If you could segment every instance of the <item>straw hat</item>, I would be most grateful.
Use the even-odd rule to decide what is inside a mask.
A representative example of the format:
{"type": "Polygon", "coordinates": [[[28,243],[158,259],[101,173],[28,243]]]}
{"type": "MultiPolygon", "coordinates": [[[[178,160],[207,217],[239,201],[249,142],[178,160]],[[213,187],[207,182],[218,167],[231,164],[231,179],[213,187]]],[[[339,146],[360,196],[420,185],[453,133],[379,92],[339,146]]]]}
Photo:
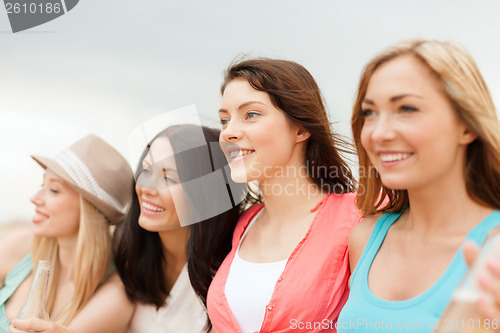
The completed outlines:
{"type": "Polygon", "coordinates": [[[52,159],[42,156],[34,155],[30,156],[45,169],[49,168],[68,183],[86,199],[102,212],[111,224],[116,224],[123,218],[129,207],[134,189],[134,179],[132,170],[126,160],[112,147],[102,139],[94,135],[88,135],[75,143],[52,159]]]}

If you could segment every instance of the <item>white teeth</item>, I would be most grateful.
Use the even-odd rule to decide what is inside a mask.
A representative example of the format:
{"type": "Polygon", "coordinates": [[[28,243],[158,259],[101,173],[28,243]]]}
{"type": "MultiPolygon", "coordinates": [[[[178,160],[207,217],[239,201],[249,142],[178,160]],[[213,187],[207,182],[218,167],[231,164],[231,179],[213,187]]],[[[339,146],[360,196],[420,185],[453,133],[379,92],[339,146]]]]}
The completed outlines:
{"type": "Polygon", "coordinates": [[[231,159],[235,159],[235,158],[250,154],[254,152],[254,150],[241,150],[237,151],[233,151],[230,153],[230,157],[231,159]]]}
{"type": "Polygon", "coordinates": [[[36,212],[34,216],[34,218],[39,220],[40,219],[47,218],[47,216],[43,214],[36,212]]]}
{"type": "Polygon", "coordinates": [[[157,207],[145,202],[143,202],[142,206],[147,209],[155,212],[161,212],[166,211],[164,210],[166,209],[157,207]]]}
{"type": "Polygon", "coordinates": [[[412,154],[410,153],[398,153],[396,154],[381,154],[379,155],[382,162],[393,162],[403,160],[407,158],[412,154]]]}

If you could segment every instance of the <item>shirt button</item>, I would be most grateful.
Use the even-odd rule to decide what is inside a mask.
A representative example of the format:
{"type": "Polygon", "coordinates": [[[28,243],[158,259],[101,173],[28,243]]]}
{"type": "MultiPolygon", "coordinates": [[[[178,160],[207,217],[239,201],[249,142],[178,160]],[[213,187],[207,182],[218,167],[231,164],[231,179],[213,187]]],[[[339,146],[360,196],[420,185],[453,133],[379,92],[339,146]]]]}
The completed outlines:
{"type": "Polygon", "coordinates": [[[270,304],[267,308],[268,311],[271,311],[273,308],[272,304],[271,306],[270,304]]]}
{"type": "Polygon", "coordinates": [[[278,278],[278,282],[281,282],[283,279],[281,276],[278,278]]]}

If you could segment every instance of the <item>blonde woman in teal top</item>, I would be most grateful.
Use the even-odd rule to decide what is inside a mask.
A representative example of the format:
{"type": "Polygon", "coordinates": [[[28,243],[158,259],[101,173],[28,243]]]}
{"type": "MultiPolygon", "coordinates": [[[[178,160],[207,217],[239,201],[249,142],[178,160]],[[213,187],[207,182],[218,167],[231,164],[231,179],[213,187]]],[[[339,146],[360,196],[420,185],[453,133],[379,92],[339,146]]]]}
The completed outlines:
{"type": "Polygon", "coordinates": [[[106,142],[92,134],[80,140],[53,158],[32,156],[45,170],[42,187],[32,196],[31,201],[35,206],[31,233],[24,231],[5,236],[0,243],[0,333],[19,333],[29,331],[53,333],[125,333],[134,307],[127,299],[124,288],[117,274],[113,271],[111,261],[111,225],[120,222],[130,202],[133,185],[133,174],[126,160],[106,142]],[[47,306],[50,317],[49,321],[33,319],[19,320],[15,318],[28,296],[33,278],[33,268],[39,259],[50,260],[52,264],[47,293],[47,306]]]}
{"type": "MultiPolygon", "coordinates": [[[[499,231],[500,216],[500,127],[489,91],[474,61],[468,52],[456,44],[434,41],[416,40],[401,42],[385,50],[369,62],[362,73],[352,119],[353,133],[359,156],[360,176],[357,204],[366,218],[352,230],[349,243],[350,264],[352,275],[350,283],[351,294],[340,315],[338,324],[339,332],[387,332],[392,331],[431,332],[450,299],[452,292],[467,271],[462,252],[465,238],[479,243],[499,231]]],[[[497,300],[492,302],[482,298],[477,305],[484,316],[484,323],[500,320],[500,269],[500,262],[491,262],[489,276],[482,276],[482,286],[497,300]]]]}

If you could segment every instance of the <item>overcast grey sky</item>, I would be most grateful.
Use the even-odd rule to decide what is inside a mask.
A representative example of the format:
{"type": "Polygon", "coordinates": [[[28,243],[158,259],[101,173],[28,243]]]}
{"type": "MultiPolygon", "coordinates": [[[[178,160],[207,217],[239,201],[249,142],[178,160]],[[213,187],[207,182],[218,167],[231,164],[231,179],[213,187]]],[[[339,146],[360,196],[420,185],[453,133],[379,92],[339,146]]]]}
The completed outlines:
{"type": "Polygon", "coordinates": [[[129,133],[143,121],[169,110],[194,103],[203,117],[215,119],[210,124],[217,126],[216,115],[220,102],[219,89],[224,68],[238,55],[278,57],[296,61],[310,70],[322,89],[332,119],[342,133],[349,135],[349,119],[358,77],[365,62],[380,50],[401,39],[421,37],[456,41],[468,48],[478,62],[496,102],[500,103],[500,0],[426,0],[414,1],[400,0],[308,1],[286,0],[251,1],[81,0],[75,8],[60,18],[16,35],[11,32],[5,8],[0,8],[0,185],[0,224],[14,220],[29,222],[33,213],[29,198],[41,184],[42,170],[30,159],[29,154],[53,155],[88,133],[100,135],[128,157],[127,141],[129,133]]]}

